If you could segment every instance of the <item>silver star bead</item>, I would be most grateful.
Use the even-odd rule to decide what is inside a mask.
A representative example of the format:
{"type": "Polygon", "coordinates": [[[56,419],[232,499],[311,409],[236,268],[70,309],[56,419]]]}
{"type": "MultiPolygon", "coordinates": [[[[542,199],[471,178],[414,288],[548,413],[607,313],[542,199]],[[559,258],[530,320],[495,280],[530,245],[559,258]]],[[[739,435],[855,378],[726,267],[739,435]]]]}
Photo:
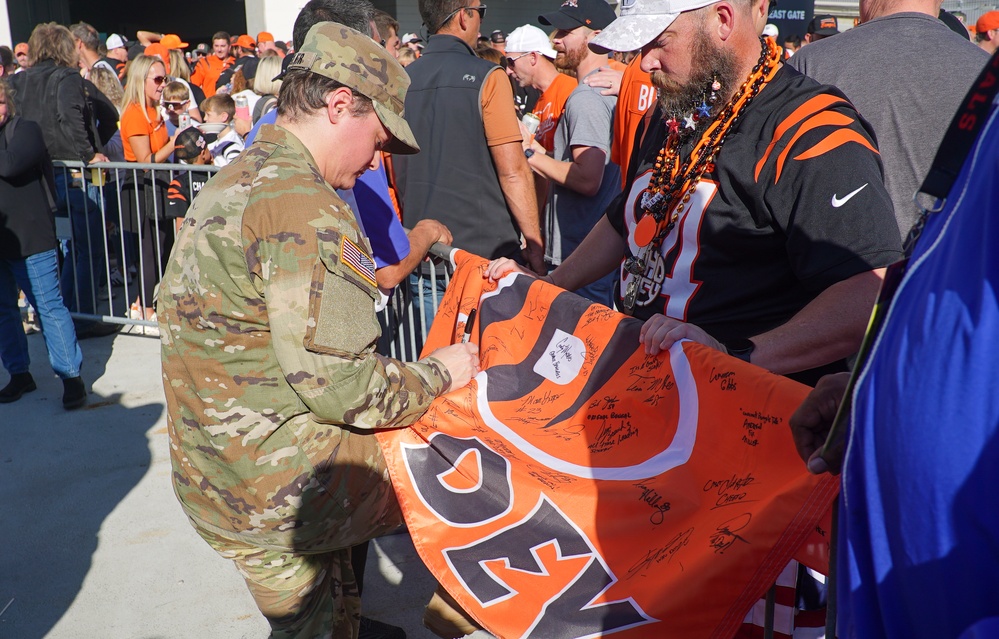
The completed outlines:
{"type": "Polygon", "coordinates": [[[684,124],[685,128],[690,129],[695,129],[696,124],[695,123],[694,114],[688,114],[684,119],[684,124]]]}

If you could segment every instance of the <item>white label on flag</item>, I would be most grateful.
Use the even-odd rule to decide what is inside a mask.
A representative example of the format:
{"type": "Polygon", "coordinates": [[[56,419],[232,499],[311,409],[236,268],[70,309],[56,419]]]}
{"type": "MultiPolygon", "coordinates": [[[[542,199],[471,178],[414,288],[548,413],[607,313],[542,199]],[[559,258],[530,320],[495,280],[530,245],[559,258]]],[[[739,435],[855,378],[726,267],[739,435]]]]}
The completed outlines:
{"type": "Polygon", "coordinates": [[[557,328],[555,333],[540,359],[535,363],[534,372],[559,385],[566,385],[572,382],[580,372],[586,356],[586,347],[583,341],[578,338],[557,328]]]}

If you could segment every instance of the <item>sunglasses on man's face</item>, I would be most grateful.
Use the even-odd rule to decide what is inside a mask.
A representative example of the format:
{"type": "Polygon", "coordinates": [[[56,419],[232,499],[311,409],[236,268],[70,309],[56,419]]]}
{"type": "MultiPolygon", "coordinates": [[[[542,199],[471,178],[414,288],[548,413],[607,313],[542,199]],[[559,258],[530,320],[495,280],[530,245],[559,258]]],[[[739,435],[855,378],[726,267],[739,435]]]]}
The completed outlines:
{"type": "Polygon", "coordinates": [[[441,27],[448,23],[453,16],[462,11],[475,11],[479,13],[480,20],[485,18],[487,6],[485,4],[473,7],[461,7],[448,14],[441,23],[441,27]]]}
{"type": "Polygon", "coordinates": [[[526,56],[530,55],[531,52],[526,52],[511,58],[507,58],[506,61],[509,66],[512,66],[514,62],[526,56]]]}
{"type": "Polygon", "coordinates": [[[178,110],[182,109],[185,105],[189,103],[189,99],[188,101],[178,101],[180,102],[172,101],[166,101],[162,102],[163,106],[169,110],[178,110]]]}

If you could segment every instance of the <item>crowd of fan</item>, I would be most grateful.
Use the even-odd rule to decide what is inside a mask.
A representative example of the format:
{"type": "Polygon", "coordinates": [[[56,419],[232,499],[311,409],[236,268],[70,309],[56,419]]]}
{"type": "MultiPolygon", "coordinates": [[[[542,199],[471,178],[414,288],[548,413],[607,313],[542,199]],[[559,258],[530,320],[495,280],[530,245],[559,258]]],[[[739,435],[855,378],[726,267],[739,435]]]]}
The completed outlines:
{"type": "MultiPolygon", "coordinates": [[[[295,53],[293,41],[277,41],[271,33],[233,35],[219,30],[208,43],[190,44],[178,35],[139,30],[133,39],[114,33],[104,36],[91,24],[80,22],[67,27],[53,23],[37,25],[28,41],[0,48],[0,80],[11,113],[38,122],[50,158],[87,164],[103,162],[168,163],[225,166],[251,144],[261,123],[273,123],[284,63],[295,53]]],[[[623,179],[636,129],[652,106],[654,90],[648,75],[638,68],[637,52],[604,54],[559,41],[555,24],[548,33],[528,24],[509,33],[496,29],[487,35],[480,30],[485,7],[468,45],[477,56],[507,70],[516,118],[533,111],[541,122],[536,135],[511,133],[509,143],[524,151],[530,168],[531,197],[516,196],[498,149],[505,145],[488,141],[503,200],[496,203],[512,217],[503,223],[530,245],[544,246],[544,256],[524,254],[524,261],[540,273],[559,265],[591,229],[617,190],[606,186],[623,179]],[[583,143],[567,137],[559,146],[553,136],[576,84],[597,89],[604,105],[588,112],[587,124],[593,134],[583,143]],[[567,211],[590,213],[578,228],[561,228],[567,211]],[[532,231],[531,219],[540,220],[541,228],[532,231]]],[[[195,173],[164,182],[117,170],[103,174],[56,170],[53,187],[58,210],[71,221],[75,250],[62,246],[60,281],[62,295],[70,312],[99,316],[99,300],[113,294],[99,289],[107,282],[117,285],[135,275],[142,278],[128,315],[135,320],[154,320],[155,289],[173,243],[174,220],[179,219],[210,173],[195,173]],[[104,180],[115,182],[120,197],[112,197],[104,180]]],[[[390,156],[384,154],[384,185],[377,188],[399,221],[412,229],[432,203],[396,188],[412,167],[405,164],[398,177],[390,156]]],[[[371,28],[376,40],[406,67],[419,58],[427,43],[416,33],[402,33],[393,16],[377,10],[371,28]]],[[[781,39],[773,23],[763,27],[763,35],[783,43],[785,60],[804,45],[840,33],[835,17],[819,14],[809,24],[803,39],[793,35],[781,39]]],[[[968,32],[958,17],[942,12],[941,19],[965,37],[973,37],[984,50],[993,52],[999,39],[999,12],[986,13],[968,32]]],[[[434,215],[446,227],[432,238],[479,249],[487,257],[505,256],[498,245],[476,246],[485,224],[450,235],[459,222],[434,215]]],[[[73,324],[78,338],[107,335],[121,326],[77,319],[73,324]]],[[[613,306],[611,285],[577,292],[613,306]]],[[[360,197],[348,199],[363,219],[368,205],[360,197]]],[[[448,176],[435,176],[440,190],[446,193],[448,176]]],[[[371,235],[386,234],[383,220],[371,235]]],[[[386,289],[402,280],[394,275],[386,289]]]]}

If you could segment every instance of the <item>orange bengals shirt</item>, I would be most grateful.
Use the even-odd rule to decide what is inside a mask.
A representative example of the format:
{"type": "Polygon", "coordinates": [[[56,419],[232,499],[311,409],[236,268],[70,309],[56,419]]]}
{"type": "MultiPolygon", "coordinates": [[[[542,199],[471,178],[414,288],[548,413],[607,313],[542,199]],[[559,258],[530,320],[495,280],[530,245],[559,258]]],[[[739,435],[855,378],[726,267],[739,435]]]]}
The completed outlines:
{"type": "Polygon", "coordinates": [[[540,124],[535,136],[539,143],[549,152],[554,150],[554,133],[563,112],[565,104],[569,96],[577,86],[576,79],[560,73],[548,88],[543,92],[535,106],[533,113],[539,117],[540,124]]]}
{"type": "Polygon", "coordinates": [[[628,163],[634,147],[634,140],[639,124],[645,115],[656,103],[656,92],[651,83],[649,74],[640,69],[641,56],[637,56],[626,68],[622,79],[614,122],[611,160],[621,167],[622,187],[626,188],[626,184],[628,163]]]}

